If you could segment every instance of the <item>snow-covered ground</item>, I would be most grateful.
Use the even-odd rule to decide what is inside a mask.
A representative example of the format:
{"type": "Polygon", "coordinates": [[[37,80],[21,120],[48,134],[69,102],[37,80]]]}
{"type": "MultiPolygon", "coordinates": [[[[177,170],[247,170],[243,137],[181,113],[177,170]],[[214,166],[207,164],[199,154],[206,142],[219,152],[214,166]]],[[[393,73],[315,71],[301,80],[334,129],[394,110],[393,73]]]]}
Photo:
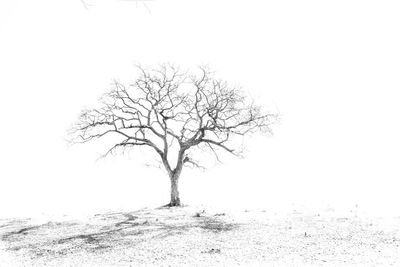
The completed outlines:
{"type": "Polygon", "coordinates": [[[378,266],[398,266],[400,262],[400,217],[374,217],[361,214],[356,211],[340,212],[333,209],[324,209],[317,212],[294,210],[279,213],[267,210],[224,210],[202,206],[177,208],[147,208],[131,212],[124,211],[110,212],[77,218],[66,217],[31,219],[4,219],[0,221],[1,250],[0,261],[2,267],[15,266],[220,266],[378,266]]]}

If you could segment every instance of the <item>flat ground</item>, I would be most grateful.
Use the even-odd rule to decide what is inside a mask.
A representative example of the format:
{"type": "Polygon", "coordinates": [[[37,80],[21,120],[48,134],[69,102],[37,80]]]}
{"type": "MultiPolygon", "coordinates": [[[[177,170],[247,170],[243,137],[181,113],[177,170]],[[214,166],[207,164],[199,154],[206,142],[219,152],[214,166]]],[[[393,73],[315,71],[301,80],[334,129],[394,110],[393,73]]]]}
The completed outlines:
{"type": "Polygon", "coordinates": [[[0,219],[0,267],[33,266],[215,266],[221,265],[228,266],[380,266],[400,265],[400,217],[387,219],[362,217],[350,213],[345,216],[340,216],[331,209],[312,214],[296,212],[278,215],[267,211],[251,211],[227,212],[191,207],[178,208],[144,209],[132,212],[118,212],[93,215],[82,220],[61,220],[38,223],[31,219],[0,219]]]}

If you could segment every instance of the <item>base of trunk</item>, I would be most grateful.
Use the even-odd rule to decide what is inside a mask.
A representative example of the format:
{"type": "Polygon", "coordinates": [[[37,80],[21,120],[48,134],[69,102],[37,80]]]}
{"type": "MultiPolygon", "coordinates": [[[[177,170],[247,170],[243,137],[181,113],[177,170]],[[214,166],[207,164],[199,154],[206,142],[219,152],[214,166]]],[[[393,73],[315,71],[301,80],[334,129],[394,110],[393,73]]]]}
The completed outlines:
{"type": "Polygon", "coordinates": [[[174,202],[176,203],[169,202],[171,203],[165,204],[167,205],[162,206],[163,208],[176,207],[182,207],[183,206],[180,202],[178,203],[174,202]]]}
{"type": "Polygon", "coordinates": [[[175,207],[182,206],[179,198],[177,199],[176,199],[172,201],[168,204],[170,207],[175,207]]]}

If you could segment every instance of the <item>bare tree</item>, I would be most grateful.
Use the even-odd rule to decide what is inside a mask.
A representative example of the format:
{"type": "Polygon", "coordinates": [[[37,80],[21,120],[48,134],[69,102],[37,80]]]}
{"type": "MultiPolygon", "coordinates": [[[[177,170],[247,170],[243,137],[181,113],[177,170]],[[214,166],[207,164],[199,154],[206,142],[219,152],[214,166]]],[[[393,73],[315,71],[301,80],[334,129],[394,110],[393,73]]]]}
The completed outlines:
{"type": "Polygon", "coordinates": [[[145,69],[139,66],[139,75],[133,83],[127,86],[117,81],[113,82],[113,87],[102,99],[100,108],[82,111],[77,122],[69,132],[73,143],[83,143],[108,135],[114,135],[118,138],[103,156],[106,156],[118,150],[140,146],[147,147],[156,152],[169,176],[171,184],[170,206],[181,206],[178,188],[179,178],[184,166],[201,167],[192,152],[199,147],[202,151],[209,150],[218,160],[218,153],[222,150],[235,155],[241,154],[233,137],[247,135],[257,131],[270,132],[270,125],[277,120],[277,114],[269,113],[263,113],[261,107],[254,104],[237,88],[231,86],[225,81],[215,78],[212,72],[205,67],[200,67],[197,74],[184,72],[171,65],[162,65],[156,69],[145,69]]]}

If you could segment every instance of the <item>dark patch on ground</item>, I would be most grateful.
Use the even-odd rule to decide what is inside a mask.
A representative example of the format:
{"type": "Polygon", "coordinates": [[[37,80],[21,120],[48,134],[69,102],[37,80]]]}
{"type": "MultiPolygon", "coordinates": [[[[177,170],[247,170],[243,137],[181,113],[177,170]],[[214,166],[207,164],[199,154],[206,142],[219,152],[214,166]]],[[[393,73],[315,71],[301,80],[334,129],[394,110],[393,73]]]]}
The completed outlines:
{"type": "Polygon", "coordinates": [[[139,216],[132,216],[134,215],[127,213],[122,214],[126,217],[127,217],[127,219],[121,222],[116,223],[115,226],[118,227],[122,225],[127,224],[133,225],[135,226],[140,224],[137,223],[132,222],[134,221],[139,218],[137,217],[139,216]]]}
{"type": "Polygon", "coordinates": [[[214,218],[210,218],[206,217],[199,225],[200,228],[218,233],[219,232],[230,231],[235,229],[239,227],[240,226],[236,223],[229,223],[219,219],[214,218]]]}
{"type": "Polygon", "coordinates": [[[217,254],[221,253],[221,249],[216,249],[212,248],[212,249],[206,251],[202,251],[201,253],[216,254],[217,254]]]}
{"type": "Polygon", "coordinates": [[[38,226],[34,226],[26,227],[20,229],[16,231],[7,232],[7,233],[2,236],[2,240],[5,241],[11,237],[15,237],[19,235],[26,235],[31,231],[39,228],[40,226],[39,224],[38,226]]]}

